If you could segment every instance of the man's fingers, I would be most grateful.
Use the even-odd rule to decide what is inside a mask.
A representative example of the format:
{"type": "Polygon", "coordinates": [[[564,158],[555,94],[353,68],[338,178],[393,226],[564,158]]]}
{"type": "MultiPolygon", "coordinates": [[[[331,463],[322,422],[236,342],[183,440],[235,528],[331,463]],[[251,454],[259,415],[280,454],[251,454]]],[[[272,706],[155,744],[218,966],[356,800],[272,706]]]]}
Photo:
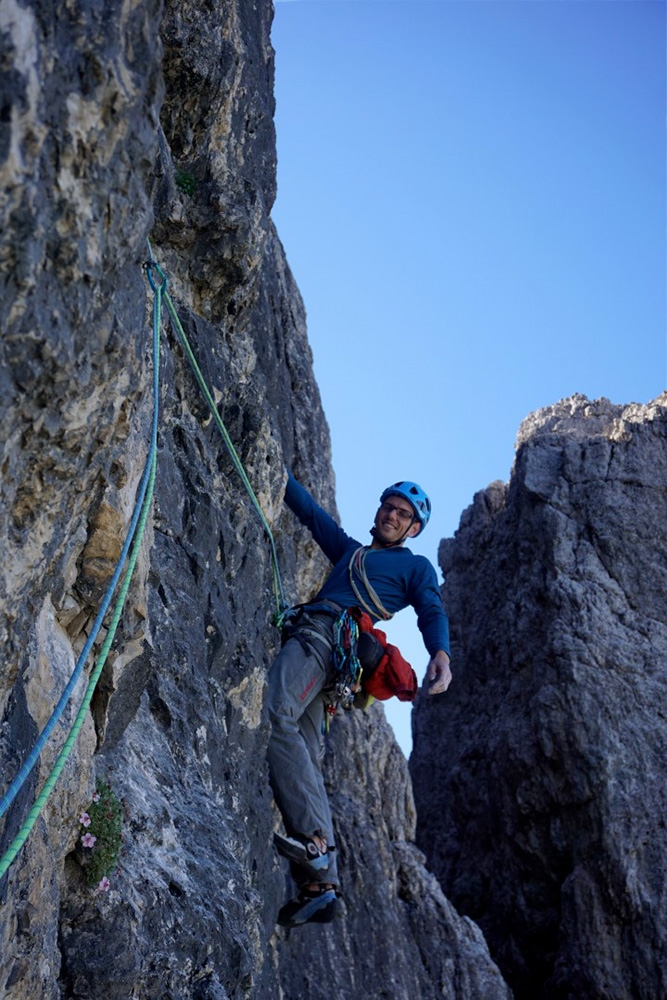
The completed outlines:
{"type": "MultiPolygon", "coordinates": [[[[449,686],[452,678],[450,670],[448,666],[441,669],[436,679],[434,679],[428,689],[429,695],[436,695],[445,692],[449,686]]],[[[433,677],[435,678],[436,674],[433,670],[433,677]]],[[[431,672],[429,669],[429,676],[431,679],[431,672]]]]}

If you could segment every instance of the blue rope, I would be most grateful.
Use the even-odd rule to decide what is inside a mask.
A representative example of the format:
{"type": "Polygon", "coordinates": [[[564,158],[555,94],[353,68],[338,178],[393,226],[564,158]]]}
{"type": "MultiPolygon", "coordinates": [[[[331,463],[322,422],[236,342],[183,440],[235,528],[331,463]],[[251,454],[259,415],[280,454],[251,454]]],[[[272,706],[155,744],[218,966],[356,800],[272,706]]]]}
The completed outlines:
{"type": "MultiPolygon", "coordinates": [[[[4,815],[18,794],[38,760],[45,745],[68,703],[101,627],[110,604],[136,531],[149,482],[153,457],[157,448],[157,435],[159,392],[159,374],[154,363],[153,386],[153,403],[154,407],[151,442],[145,466],[138,490],[133,514],[125,541],[114,572],[93,625],[92,630],[77,661],[74,671],[48,721],[22,766],[0,800],[0,818],[4,815]]],[[[159,300],[167,284],[166,276],[159,292],[147,267],[148,278],[155,295],[153,310],[153,345],[154,355],[159,342],[159,300]]]]}

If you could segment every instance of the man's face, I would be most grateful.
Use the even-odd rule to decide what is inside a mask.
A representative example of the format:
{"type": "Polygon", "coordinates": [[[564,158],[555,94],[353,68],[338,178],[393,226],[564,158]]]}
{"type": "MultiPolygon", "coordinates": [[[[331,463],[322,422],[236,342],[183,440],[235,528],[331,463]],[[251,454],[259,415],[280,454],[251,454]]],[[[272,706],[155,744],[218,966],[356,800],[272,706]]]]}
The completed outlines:
{"type": "Polygon", "coordinates": [[[389,495],[380,506],[375,517],[374,526],[377,534],[384,543],[394,543],[401,539],[414,537],[419,533],[420,527],[419,521],[415,517],[413,509],[407,500],[397,495],[389,495]]]}

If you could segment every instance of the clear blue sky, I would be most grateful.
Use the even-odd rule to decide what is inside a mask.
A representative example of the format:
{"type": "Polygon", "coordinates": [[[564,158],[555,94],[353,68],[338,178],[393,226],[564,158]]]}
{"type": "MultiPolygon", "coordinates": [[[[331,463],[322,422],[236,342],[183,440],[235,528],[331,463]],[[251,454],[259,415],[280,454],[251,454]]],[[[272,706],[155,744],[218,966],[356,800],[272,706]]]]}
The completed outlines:
{"type": "MultiPolygon", "coordinates": [[[[618,402],[648,402],[667,387],[665,3],[661,2],[452,0],[278,0],[272,35],[276,56],[278,194],[273,216],[304,299],[317,376],[332,434],[338,505],[345,530],[366,541],[382,487],[400,478],[415,479],[431,494],[434,510],[430,527],[413,547],[436,562],[439,540],[452,535],[474,494],[495,479],[509,479],[518,425],[529,412],[577,392],[618,402]]],[[[387,629],[422,676],[427,657],[408,608],[387,629]]],[[[388,713],[404,752],[410,752],[410,707],[392,702],[388,713]]]]}

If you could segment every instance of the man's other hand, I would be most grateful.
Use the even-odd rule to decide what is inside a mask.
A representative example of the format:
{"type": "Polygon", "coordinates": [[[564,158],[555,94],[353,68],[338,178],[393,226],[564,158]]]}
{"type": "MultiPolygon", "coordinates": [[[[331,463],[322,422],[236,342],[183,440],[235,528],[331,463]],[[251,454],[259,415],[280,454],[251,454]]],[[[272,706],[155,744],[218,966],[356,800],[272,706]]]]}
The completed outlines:
{"type": "Polygon", "coordinates": [[[450,685],[452,678],[449,655],[443,650],[439,650],[432,658],[428,666],[427,676],[429,681],[428,694],[433,695],[444,693],[450,685]]]}

